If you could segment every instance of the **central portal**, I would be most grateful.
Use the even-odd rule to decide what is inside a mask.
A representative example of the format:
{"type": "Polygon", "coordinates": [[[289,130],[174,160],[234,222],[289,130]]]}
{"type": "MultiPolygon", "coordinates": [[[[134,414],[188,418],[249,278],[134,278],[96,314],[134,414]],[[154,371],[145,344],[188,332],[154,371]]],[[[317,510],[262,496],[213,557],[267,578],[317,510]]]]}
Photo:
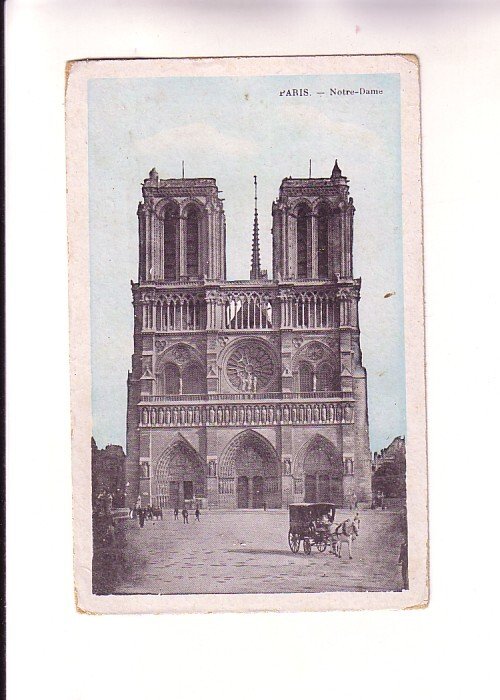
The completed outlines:
{"type": "Polygon", "coordinates": [[[234,477],[236,484],[236,491],[235,506],[240,509],[253,508],[251,509],[276,508],[281,507],[281,483],[279,465],[275,452],[270,443],[255,431],[249,430],[235,438],[227,449],[222,467],[223,473],[230,477],[234,477]]]}

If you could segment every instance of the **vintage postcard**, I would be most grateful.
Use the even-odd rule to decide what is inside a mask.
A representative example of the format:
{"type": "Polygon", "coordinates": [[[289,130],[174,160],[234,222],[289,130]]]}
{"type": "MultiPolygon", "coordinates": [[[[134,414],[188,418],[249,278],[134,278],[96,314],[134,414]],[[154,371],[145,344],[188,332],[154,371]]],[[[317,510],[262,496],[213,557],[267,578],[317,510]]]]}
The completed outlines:
{"type": "Polygon", "coordinates": [[[339,56],[75,61],[67,65],[67,164],[70,294],[75,568],[76,599],[79,610],[100,613],[408,608],[426,605],[429,596],[420,144],[419,67],[415,55],[339,56]]]}

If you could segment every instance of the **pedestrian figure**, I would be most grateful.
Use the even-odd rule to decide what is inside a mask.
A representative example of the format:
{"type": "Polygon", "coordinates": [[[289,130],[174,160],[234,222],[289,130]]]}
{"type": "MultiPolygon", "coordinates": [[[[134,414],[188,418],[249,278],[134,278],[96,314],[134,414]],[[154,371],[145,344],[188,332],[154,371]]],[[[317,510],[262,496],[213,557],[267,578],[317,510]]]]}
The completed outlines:
{"type": "Polygon", "coordinates": [[[267,509],[267,505],[265,501],[264,500],[263,506],[263,510],[266,511],[267,509]]]}
{"type": "Polygon", "coordinates": [[[197,505],[195,512],[195,517],[197,521],[200,521],[200,511],[198,506],[197,505]]]}
{"type": "Polygon", "coordinates": [[[353,521],[354,535],[357,537],[359,533],[360,521],[359,513],[357,511],[353,521]]]}
{"type": "Polygon", "coordinates": [[[400,565],[401,563],[402,569],[403,589],[407,590],[409,589],[408,570],[408,545],[406,540],[404,540],[401,545],[399,560],[400,565]]]}
{"type": "Polygon", "coordinates": [[[178,507],[175,507],[174,510],[174,520],[178,520],[178,516],[179,512],[178,507]]]}
{"type": "Polygon", "coordinates": [[[184,524],[188,524],[188,518],[189,514],[187,509],[184,507],[182,511],[183,521],[184,524]]]}
{"type": "Polygon", "coordinates": [[[137,511],[139,519],[140,527],[142,528],[144,527],[145,517],[145,510],[141,508],[140,507],[137,511]]]}

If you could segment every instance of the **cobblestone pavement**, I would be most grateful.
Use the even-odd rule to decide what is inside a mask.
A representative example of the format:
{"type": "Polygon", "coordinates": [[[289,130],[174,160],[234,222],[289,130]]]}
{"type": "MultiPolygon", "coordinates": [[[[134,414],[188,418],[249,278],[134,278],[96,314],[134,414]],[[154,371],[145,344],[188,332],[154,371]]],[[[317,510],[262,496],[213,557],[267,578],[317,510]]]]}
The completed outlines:
{"type": "MultiPolygon", "coordinates": [[[[348,558],[347,545],[343,545],[342,560],[328,553],[319,553],[314,546],[312,555],[292,554],[288,546],[288,510],[272,511],[203,511],[199,523],[190,512],[189,525],[184,525],[181,518],[175,522],[170,512],[164,513],[164,521],[147,521],[141,530],[137,520],[128,520],[124,571],[116,588],[116,593],[267,593],[345,591],[388,591],[401,589],[401,569],[398,563],[401,538],[399,513],[387,511],[362,511],[359,537],[353,542],[353,561],[348,558]]],[[[349,516],[348,512],[338,511],[336,521],[349,516]]]]}

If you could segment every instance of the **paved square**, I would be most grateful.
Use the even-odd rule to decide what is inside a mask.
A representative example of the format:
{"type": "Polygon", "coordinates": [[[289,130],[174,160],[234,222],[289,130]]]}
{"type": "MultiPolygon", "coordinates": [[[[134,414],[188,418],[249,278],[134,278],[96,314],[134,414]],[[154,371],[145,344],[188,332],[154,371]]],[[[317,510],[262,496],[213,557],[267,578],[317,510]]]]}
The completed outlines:
{"type": "MultiPolygon", "coordinates": [[[[127,520],[127,545],[125,549],[125,568],[115,589],[116,593],[186,594],[191,593],[260,593],[354,591],[387,591],[402,590],[401,568],[398,563],[401,540],[401,517],[399,513],[387,511],[362,511],[360,533],[353,545],[353,560],[349,560],[345,544],[341,560],[327,552],[320,554],[314,546],[311,556],[304,555],[302,548],[298,554],[292,554],[288,545],[288,511],[214,511],[202,511],[200,522],[196,522],[191,512],[188,525],[183,524],[181,516],[174,522],[172,512],[164,512],[164,521],[147,521],[142,530],[136,520],[127,520]]],[[[346,511],[337,511],[336,522],[353,514],[346,511]]]]}

